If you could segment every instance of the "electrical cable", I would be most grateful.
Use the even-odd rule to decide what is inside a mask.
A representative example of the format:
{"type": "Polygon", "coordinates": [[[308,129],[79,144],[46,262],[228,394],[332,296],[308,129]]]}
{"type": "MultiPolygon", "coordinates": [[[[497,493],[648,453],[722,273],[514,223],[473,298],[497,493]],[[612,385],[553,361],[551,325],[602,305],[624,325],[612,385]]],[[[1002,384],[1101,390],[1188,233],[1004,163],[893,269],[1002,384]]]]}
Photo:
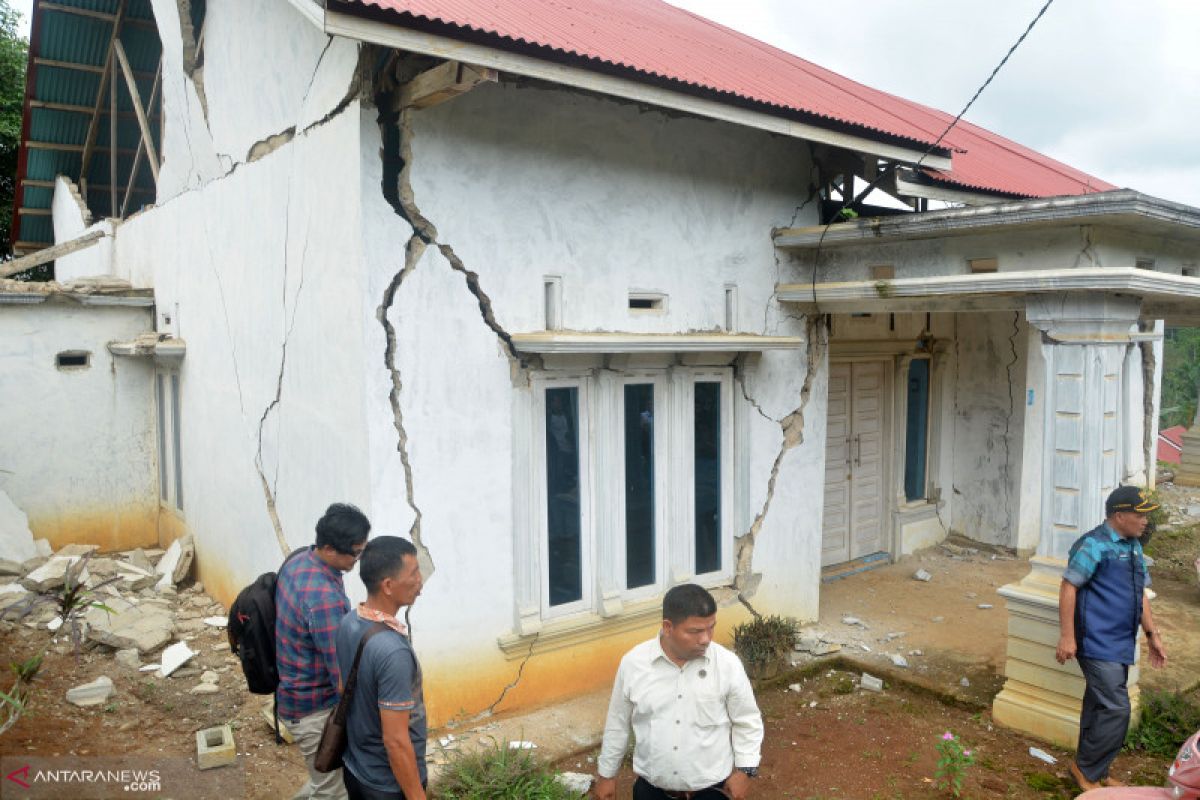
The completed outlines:
{"type": "MultiPolygon", "coordinates": [[[[927,156],[940,145],[943,140],[959,122],[997,75],[1024,41],[1055,0],[1047,0],[1019,37],[961,110],[931,145],[930,144],[914,164],[914,169],[919,168],[927,156]]],[[[812,302],[817,304],[816,291],[817,273],[823,241],[829,229],[845,210],[860,202],[884,180],[896,171],[900,164],[894,161],[883,171],[859,194],[847,200],[847,188],[843,185],[843,204],[825,225],[818,241],[813,261],[811,288],[812,302]]],[[[844,177],[849,184],[852,193],[854,175],[844,177]]]]}

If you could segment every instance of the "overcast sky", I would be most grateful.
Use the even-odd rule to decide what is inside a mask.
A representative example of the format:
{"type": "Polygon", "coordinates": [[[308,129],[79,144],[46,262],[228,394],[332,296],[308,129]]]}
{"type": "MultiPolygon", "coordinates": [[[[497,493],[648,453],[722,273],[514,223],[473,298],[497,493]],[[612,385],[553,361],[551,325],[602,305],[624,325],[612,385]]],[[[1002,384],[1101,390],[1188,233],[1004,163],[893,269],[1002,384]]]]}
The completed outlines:
{"type": "MultiPolygon", "coordinates": [[[[1117,185],[1200,207],[1200,58],[1194,54],[1200,37],[1200,3],[1195,0],[1056,0],[1037,27],[968,114],[969,120],[1117,185]]],[[[956,114],[1037,12],[1045,0],[860,0],[851,4],[803,0],[671,0],[681,6],[871,86],[956,114]]],[[[9,0],[27,16],[32,0],[9,0]]]]}

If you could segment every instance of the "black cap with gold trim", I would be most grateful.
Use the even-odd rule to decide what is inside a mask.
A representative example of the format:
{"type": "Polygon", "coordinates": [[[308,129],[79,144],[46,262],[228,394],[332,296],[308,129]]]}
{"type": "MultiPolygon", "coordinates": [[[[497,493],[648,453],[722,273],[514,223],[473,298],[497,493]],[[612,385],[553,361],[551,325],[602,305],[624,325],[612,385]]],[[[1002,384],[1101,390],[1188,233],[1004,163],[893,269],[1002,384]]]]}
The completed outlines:
{"type": "Polygon", "coordinates": [[[1158,509],[1159,505],[1147,496],[1145,490],[1139,487],[1128,486],[1120,486],[1109,495],[1106,502],[1106,517],[1122,511],[1146,514],[1158,509]]]}

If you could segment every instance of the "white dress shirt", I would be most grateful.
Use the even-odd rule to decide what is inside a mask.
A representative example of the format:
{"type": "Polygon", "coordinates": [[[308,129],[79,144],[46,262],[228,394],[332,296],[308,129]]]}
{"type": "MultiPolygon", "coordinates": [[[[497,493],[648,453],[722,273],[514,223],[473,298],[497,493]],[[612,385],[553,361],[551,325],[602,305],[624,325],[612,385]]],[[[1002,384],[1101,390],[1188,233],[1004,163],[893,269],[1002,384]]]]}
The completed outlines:
{"type": "Polygon", "coordinates": [[[598,765],[600,777],[614,777],[628,748],[631,731],[635,738],[633,771],[658,788],[676,791],[695,791],[723,782],[736,767],[758,767],[763,733],[761,716],[743,665],[735,654],[715,642],[709,645],[705,656],[688,661],[680,668],[665,655],[658,637],[634,647],[623,657],[618,670],[610,702],[598,765]]]}

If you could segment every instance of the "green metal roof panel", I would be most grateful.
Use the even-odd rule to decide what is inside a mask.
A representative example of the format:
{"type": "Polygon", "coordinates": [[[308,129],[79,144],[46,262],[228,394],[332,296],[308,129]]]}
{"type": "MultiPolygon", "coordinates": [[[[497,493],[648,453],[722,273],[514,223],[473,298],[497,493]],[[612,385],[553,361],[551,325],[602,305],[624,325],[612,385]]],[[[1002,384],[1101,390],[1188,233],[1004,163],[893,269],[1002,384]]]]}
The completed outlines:
{"type": "MultiPolygon", "coordinates": [[[[104,67],[113,21],[44,7],[41,0],[34,0],[26,95],[29,100],[80,108],[76,110],[27,106],[17,180],[52,181],[61,174],[79,182],[83,155],[77,150],[55,150],[24,146],[24,141],[84,147],[92,115],[83,110],[95,108],[98,96],[104,95],[92,159],[88,167],[89,205],[99,217],[109,213],[110,189],[93,190],[94,186],[106,187],[111,181],[107,149],[110,138],[108,80],[94,70],[104,67]],[[38,64],[35,58],[93,67],[92,71],[38,64]]],[[[143,105],[149,101],[162,50],[149,0],[128,0],[120,40],[135,74],[135,80],[143,105]]],[[[118,201],[123,199],[141,132],[123,76],[118,77],[118,201]]],[[[14,215],[14,241],[51,243],[54,236],[48,216],[14,215]]],[[[154,199],[154,184],[149,166],[143,153],[130,209],[154,199]]],[[[16,207],[50,208],[53,190],[21,184],[16,207]]],[[[54,0],[55,4],[112,15],[117,12],[120,0],[54,0]]],[[[149,109],[151,135],[161,153],[160,126],[156,105],[149,109]]]]}

